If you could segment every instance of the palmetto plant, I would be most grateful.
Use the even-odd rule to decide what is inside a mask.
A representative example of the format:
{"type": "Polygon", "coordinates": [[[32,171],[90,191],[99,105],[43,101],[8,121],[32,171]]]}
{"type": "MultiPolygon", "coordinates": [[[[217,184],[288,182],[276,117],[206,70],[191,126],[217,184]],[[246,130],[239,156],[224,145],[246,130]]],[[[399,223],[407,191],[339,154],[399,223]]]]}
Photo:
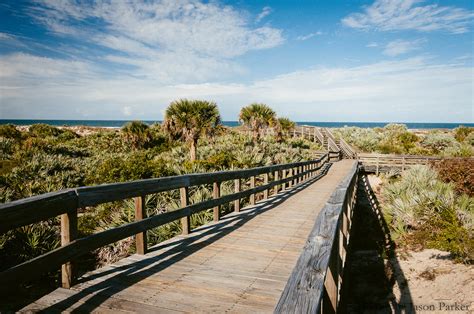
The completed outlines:
{"type": "Polygon", "coordinates": [[[254,103],[242,108],[239,115],[239,121],[246,126],[252,131],[253,139],[254,143],[258,141],[260,137],[261,130],[268,127],[275,125],[276,121],[276,115],[275,111],[265,104],[254,103]]]}
{"type": "Polygon", "coordinates": [[[282,117],[277,119],[274,128],[276,134],[276,138],[278,142],[282,142],[284,138],[284,136],[286,136],[294,129],[296,124],[288,118],[282,117]]]}
{"type": "Polygon", "coordinates": [[[149,126],[141,121],[133,121],[124,125],[121,130],[125,137],[127,141],[131,143],[132,147],[136,149],[143,147],[150,139],[149,126]]]}
{"type": "Polygon", "coordinates": [[[190,157],[191,161],[196,160],[196,154],[198,141],[201,136],[212,136],[222,123],[217,105],[213,102],[198,100],[181,99],[171,103],[165,113],[165,118],[163,124],[165,131],[172,136],[180,138],[187,142],[190,148],[190,157]]]}

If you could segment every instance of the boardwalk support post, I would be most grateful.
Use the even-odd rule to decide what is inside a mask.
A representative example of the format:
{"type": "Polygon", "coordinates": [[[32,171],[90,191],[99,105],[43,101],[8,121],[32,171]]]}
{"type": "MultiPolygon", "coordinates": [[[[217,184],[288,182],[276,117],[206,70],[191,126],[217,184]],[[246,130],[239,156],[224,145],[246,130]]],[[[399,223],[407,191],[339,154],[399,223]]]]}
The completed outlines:
{"type": "MultiPolygon", "coordinates": [[[[185,207],[189,205],[189,192],[188,187],[184,187],[180,188],[180,195],[181,207],[185,207]]],[[[182,234],[187,236],[190,232],[190,217],[188,214],[188,216],[181,218],[182,234]]]]}
{"type": "MultiPolygon", "coordinates": [[[[68,245],[71,241],[75,240],[77,236],[77,208],[66,213],[61,215],[61,245],[64,246],[68,245]]],[[[62,265],[61,270],[61,280],[63,288],[70,288],[73,284],[75,279],[74,272],[75,274],[73,262],[69,262],[62,265]]]]}
{"type": "MultiPolygon", "coordinates": [[[[255,188],[255,176],[251,176],[250,179],[250,187],[251,189],[255,188]]],[[[250,203],[251,205],[255,205],[255,201],[256,197],[255,193],[252,193],[250,196],[250,203]]]]}
{"type": "MultiPolygon", "coordinates": [[[[277,181],[279,180],[279,172],[278,170],[274,172],[274,180],[277,181]]],[[[274,194],[277,195],[279,191],[279,185],[275,185],[274,190],[274,194]]]]}
{"type": "MultiPolygon", "coordinates": [[[[241,184],[240,179],[235,179],[234,182],[234,192],[236,193],[240,192],[241,188],[241,184]]],[[[236,199],[235,201],[234,199],[234,211],[236,212],[240,212],[240,199],[236,199]]]]}
{"type": "MultiPolygon", "coordinates": [[[[269,191],[270,190],[266,189],[263,192],[263,197],[265,200],[268,199],[269,191]]],[[[264,185],[267,185],[268,183],[269,175],[270,174],[266,173],[264,175],[264,185]]]]}
{"type": "MultiPolygon", "coordinates": [[[[214,199],[218,199],[220,196],[220,182],[214,182],[213,185],[213,197],[214,199]]],[[[220,218],[220,205],[218,205],[213,208],[213,218],[214,222],[218,222],[220,218]]]]}

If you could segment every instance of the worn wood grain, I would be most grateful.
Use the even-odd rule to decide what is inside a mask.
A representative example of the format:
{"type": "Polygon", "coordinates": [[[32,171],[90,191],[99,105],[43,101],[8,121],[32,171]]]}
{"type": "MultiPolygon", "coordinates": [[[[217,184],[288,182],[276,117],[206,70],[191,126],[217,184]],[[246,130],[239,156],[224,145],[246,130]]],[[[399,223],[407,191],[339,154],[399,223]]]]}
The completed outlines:
{"type": "MultiPolygon", "coordinates": [[[[339,232],[341,217],[345,203],[347,193],[351,186],[355,186],[358,168],[355,162],[348,173],[343,179],[340,184],[331,195],[318,217],[308,238],[305,246],[275,308],[275,313],[319,313],[321,310],[322,302],[325,291],[325,282],[327,273],[331,260],[331,256],[340,256],[332,253],[339,244],[337,236],[339,232]]],[[[333,286],[336,287],[328,291],[331,301],[337,303],[337,295],[332,295],[338,291],[338,284],[337,279],[339,275],[340,274],[333,274],[333,286]]]]}

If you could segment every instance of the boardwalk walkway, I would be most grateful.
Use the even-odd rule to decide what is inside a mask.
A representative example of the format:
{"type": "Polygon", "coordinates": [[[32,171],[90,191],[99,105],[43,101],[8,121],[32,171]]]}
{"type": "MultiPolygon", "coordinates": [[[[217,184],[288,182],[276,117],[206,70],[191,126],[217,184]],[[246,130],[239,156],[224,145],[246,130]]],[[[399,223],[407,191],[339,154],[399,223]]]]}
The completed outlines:
{"type": "Polygon", "coordinates": [[[355,161],[343,160],[333,164],[326,176],[316,181],[312,180],[244,210],[224,217],[219,222],[203,226],[193,231],[190,235],[177,237],[151,248],[145,256],[133,255],[114,264],[89,273],[81,278],[78,284],[69,289],[59,288],[24,309],[29,310],[96,312],[134,312],[147,313],[206,312],[265,313],[272,312],[307,239],[317,215],[341,180],[345,177],[355,161]]]}

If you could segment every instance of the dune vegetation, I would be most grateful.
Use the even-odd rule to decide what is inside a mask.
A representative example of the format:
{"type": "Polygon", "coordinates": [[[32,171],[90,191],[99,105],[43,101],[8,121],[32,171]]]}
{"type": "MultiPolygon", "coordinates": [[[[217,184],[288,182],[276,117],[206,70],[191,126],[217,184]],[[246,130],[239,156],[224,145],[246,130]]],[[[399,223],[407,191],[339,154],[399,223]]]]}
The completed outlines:
{"type": "MultiPolygon", "coordinates": [[[[221,125],[219,113],[213,103],[180,100],[169,107],[163,125],[155,124],[150,126],[138,121],[128,123],[120,130],[98,129],[81,136],[68,128],[58,128],[43,124],[36,124],[23,131],[12,125],[0,125],[1,164],[0,183],[0,202],[7,202],[35,195],[74,187],[193,173],[248,168],[273,164],[295,162],[315,158],[322,147],[308,140],[288,137],[289,132],[295,125],[285,119],[280,125],[275,118],[271,123],[260,126],[258,139],[253,133],[241,132],[221,125]],[[274,135],[261,135],[263,130],[275,127],[279,128],[274,135]],[[196,120],[196,112],[200,114],[200,120],[196,120]]],[[[0,266],[4,269],[53,249],[59,245],[59,218],[12,230],[0,236],[0,266]]],[[[79,235],[83,236],[130,222],[134,220],[134,200],[125,200],[79,210],[79,235]]],[[[135,246],[130,238],[98,250],[84,258],[81,266],[87,268],[117,260],[133,252],[135,246]]],[[[179,208],[179,190],[146,196],[147,215],[154,215],[179,208]]],[[[179,221],[148,231],[148,243],[152,245],[169,238],[181,232],[179,221]]],[[[201,186],[190,188],[190,202],[194,203],[212,198],[212,187],[201,186]]],[[[212,220],[212,210],[191,216],[191,224],[193,228],[212,220]]],[[[229,181],[222,185],[222,194],[232,193],[234,186],[229,181]]],[[[222,207],[223,213],[234,210],[228,205],[222,207]]],[[[248,200],[242,200],[244,206],[248,200]]]]}
{"type": "Polygon", "coordinates": [[[394,239],[399,246],[412,249],[432,248],[450,252],[456,260],[466,263],[474,262],[474,188],[473,165],[472,160],[465,159],[463,160],[447,160],[431,166],[415,166],[405,172],[398,178],[386,178],[382,190],[381,200],[383,211],[388,223],[391,228],[394,239]]]}
{"type": "Polygon", "coordinates": [[[361,152],[373,153],[394,154],[429,155],[433,155],[449,157],[465,157],[474,156],[474,128],[461,126],[453,130],[440,130],[420,131],[416,132],[407,129],[406,125],[402,124],[389,124],[382,128],[370,128],[348,127],[334,129],[334,134],[341,137],[347,142],[361,152]]]}

